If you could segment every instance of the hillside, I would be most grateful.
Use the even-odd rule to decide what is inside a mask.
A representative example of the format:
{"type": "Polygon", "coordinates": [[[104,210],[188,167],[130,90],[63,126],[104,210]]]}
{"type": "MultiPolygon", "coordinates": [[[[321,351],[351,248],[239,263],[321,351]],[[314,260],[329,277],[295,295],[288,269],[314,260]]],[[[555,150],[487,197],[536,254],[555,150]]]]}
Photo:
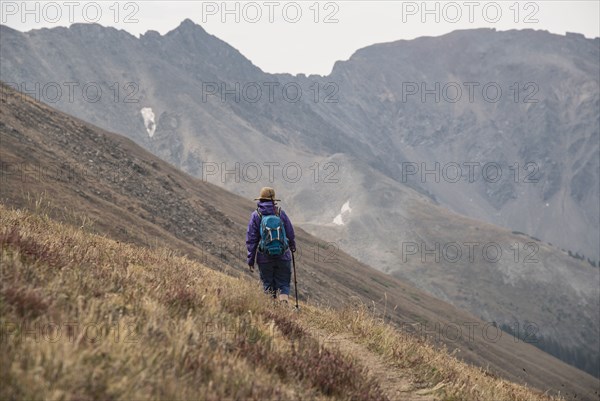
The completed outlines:
{"type": "MultiPolygon", "coordinates": [[[[5,205],[37,211],[91,233],[107,236],[123,243],[131,243],[152,248],[167,248],[234,277],[247,277],[241,246],[247,220],[253,206],[251,202],[187,175],[140,148],[131,141],[63,114],[5,87],[0,116],[0,158],[3,175],[0,198],[5,205]]],[[[341,251],[334,252],[327,243],[298,230],[300,294],[303,304],[332,306],[338,308],[361,303],[374,307],[372,313],[385,314],[390,323],[419,335],[428,335],[439,344],[445,344],[462,359],[487,369],[492,374],[542,389],[574,397],[591,399],[599,383],[593,377],[563,363],[528,344],[505,334],[492,341],[479,330],[489,324],[394,278],[365,266],[341,251]],[[469,325],[477,328],[472,337],[467,330],[469,325]],[[457,327],[461,330],[458,336],[450,329],[457,327]]]]}
{"type": "MultiPolygon", "coordinates": [[[[600,232],[598,83],[598,40],[531,30],[501,32],[485,29],[454,32],[445,36],[373,45],[357,51],[348,61],[338,62],[328,77],[265,74],[234,48],[187,19],[165,36],[151,31],[137,38],[123,31],[90,24],[20,33],[2,25],[0,77],[63,111],[131,139],[164,160],[198,178],[251,199],[262,184],[272,184],[285,194],[285,206],[294,211],[295,222],[314,235],[334,243],[328,251],[339,248],[366,264],[400,278],[438,298],[506,328],[534,328],[538,346],[599,377],[598,267],[600,232]],[[405,94],[409,83],[425,84],[428,89],[455,83],[463,90],[461,102],[405,94]],[[497,103],[482,98],[481,88],[490,82],[500,86],[503,96],[497,103]],[[303,95],[297,103],[284,100],[281,89],[286,84],[301,87],[303,95]],[[262,96],[254,103],[234,87],[262,86],[262,96]],[[98,99],[84,98],[83,86],[96,83],[102,94],[98,99]],[[465,81],[480,84],[471,102],[465,81]],[[420,256],[428,249],[438,249],[432,263],[420,256]],[[268,97],[267,82],[277,86],[273,101],[268,97]],[[492,162],[491,178],[483,175],[482,167],[492,162]],[[66,84],[79,84],[71,100],[66,84]],[[468,257],[472,243],[477,243],[476,259],[468,257]],[[465,163],[478,165],[472,176],[465,163]],[[587,256],[582,262],[568,254],[587,256]],[[57,84],[63,95],[54,98],[57,84]],[[438,171],[433,174],[423,176],[423,170],[438,171]],[[460,178],[455,182],[456,169],[460,167],[460,178]],[[490,180],[499,170],[503,176],[490,180]],[[455,251],[462,254],[454,263],[455,251]]],[[[167,213],[157,204],[141,206],[151,217],[168,224],[171,234],[185,221],[196,217],[167,213]]],[[[195,244],[208,240],[190,231],[177,234],[177,238],[192,237],[195,244]]],[[[128,190],[140,197],[146,189],[127,182],[128,190]]],[[[163,190],[175,185],[166,179],[163,190]]],[[[171,208],[181,203],[170,198],[171,208]]]]}
{"type": "Polygon", "coordinates": [[[416,337],[402,335],[383,322],[381,316],[362,307],[337,311],[304,305],[300,314],[271,302],[260,290],[258,285],[222,274],[164,248],[155,250],[137,247],[84,232],[86,228],[57,224],[42,213],[33,214],[0,206],[0,241],[2,264],[1,311],[2,337],[0,398],[5,399],[72,399],[267,400],[415,400],[454,399],[483,401],[516,400],[559,400],[498,378],[460,362],[446,352],[434,348],[416,337]]]}

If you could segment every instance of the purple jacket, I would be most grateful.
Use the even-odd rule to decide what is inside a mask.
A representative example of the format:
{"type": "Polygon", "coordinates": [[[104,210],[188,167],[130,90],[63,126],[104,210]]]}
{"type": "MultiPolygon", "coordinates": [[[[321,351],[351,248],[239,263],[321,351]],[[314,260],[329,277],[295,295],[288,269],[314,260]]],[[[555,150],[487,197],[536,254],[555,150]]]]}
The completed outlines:
{"type": "MultiPolygon", "coordinates": [[[[273,257],[257,252],[258,245],[260,240],[260,225],[261,219],[256,210],[252,214],[249,222],[246,235],[247,257],[247,265],[254,265],[256,255],[258,254],[256,261],[259,265],[274,260],[283,260],[287,261],[291,260],[291,253],[289,248],[282,256],[273,257]]],[[[282,209],[280,212],[280,217],[283,223],[290,248],[295,250],[295,236],[292,224],[288,217],[282,209]]],[[[271,201],[260,201],[256,204],[262,215],[270,215],[274,214],[273,205],[271,201]]]]}

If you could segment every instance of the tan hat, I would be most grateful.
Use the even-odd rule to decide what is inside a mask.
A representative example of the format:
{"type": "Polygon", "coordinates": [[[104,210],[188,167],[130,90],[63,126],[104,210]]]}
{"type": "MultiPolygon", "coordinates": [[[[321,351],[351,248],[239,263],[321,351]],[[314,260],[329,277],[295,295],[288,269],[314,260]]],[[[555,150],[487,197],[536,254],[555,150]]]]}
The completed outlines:
{"type": "Polygon", "coordinates": [[[275,191],[273,188],[269,187],[263,187],[260,192],[259,198],[255,198],[255,200],[267,200],[280,201],[280,199],[276,199],[275,196],[275,191]]]}

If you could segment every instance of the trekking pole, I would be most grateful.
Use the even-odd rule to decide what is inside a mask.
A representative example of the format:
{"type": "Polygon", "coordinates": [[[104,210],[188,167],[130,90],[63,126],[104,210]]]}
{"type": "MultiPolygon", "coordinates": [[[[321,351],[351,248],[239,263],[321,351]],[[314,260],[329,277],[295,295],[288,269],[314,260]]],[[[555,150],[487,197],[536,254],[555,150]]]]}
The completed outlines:
{"type": "Polygon", "coordinates": [[[296,310],[299,310],[298,297],[297,281],[296,276],[296,269],[294,253],[296,252],[292,252],[293,271],[294,279],[295,298],[296,302],[295,307],[296,310]]]}

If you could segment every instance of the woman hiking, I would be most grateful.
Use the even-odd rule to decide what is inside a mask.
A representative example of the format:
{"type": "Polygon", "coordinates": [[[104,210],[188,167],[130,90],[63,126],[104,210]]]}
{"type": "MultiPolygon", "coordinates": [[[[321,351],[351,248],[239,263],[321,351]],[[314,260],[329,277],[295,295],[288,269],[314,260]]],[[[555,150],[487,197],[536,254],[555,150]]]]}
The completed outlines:
{"type": "Polygon", "coordinates": [[[247,264],[253,273],[255,261],[257,262],[261,280],[265,293],[287,304],[290,290],[292,252],[296,251],[294,230],[291,222],[285,213],[275,202],[280,200],[275,198],[275,192],[273,188],[265,187],[261,189],[257,204],[257,208],[251,215],[246,234],[247,264]]]}

